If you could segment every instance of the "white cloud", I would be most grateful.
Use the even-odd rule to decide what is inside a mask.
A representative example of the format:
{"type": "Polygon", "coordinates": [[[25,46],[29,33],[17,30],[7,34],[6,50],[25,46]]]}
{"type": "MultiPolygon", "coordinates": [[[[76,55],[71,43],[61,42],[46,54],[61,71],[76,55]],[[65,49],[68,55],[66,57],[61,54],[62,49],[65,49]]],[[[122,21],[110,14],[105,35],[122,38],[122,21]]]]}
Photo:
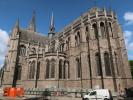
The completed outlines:
{"type": "Polygon", "coordinates": [[[133,34],[131,31],[126,30],[124,33],[125,40],[125,44],[126,44],[128,50],[128,46],[131,39],[132,34],[133,34]]]}
{"type": "Polygon", "coordinates": [[[129,42],[128,48],[129,50],[133,50],[133,42],[131,42],[130,44],[129,42]]]}
{"type": "Polygon", "coordinates": [[[126,30],[124,33],[125,38],[130,38],[133,33],[130,31],[126,30]]]}
{"type": "Polygon", "coordinates": [[[129,57],[132,61],[133,58],[133,55],[129,54],[131,55],[128,55],[128,59],[129,57]]]}
{"type": "Polygon", "coordinates": [[[128,51],[128,57],[129,59],[133,59],[133,52],[132,54],[133,48],[133,41],[132,40],[133,32],[131,31],[126,30],[125,32],[124,30],[124,34],[126,47],[128,51]]]}
{"type": "Polygon", "coordinates": [[[126,22],[127,21],[126,25],[130,25],[133,24],[133,12],[127,12],[124,14],[124,18],[126,22]]]}
{"type": "Polygon", "coordinates": [[[4,30],[0,29],[0,68],[2,66],[4,62],[4,58],[7,51],[7,46],[9,38],[8,33],[4,30]]]}

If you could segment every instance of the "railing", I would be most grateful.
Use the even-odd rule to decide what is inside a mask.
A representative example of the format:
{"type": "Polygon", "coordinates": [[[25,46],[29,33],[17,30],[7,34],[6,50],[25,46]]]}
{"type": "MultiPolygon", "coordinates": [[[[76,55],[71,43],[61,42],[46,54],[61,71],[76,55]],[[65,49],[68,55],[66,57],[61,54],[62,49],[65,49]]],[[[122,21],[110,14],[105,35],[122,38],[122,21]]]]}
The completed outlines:
{"type": "MultiPolygon", "coordinates": [[[[29,57],[32,58],[36,58],[37,56],[37,54],[30,54],[29,57]]],[[[41,58],[43,57],[43,54],[38,54],[38,57],[41,58]]]]}
{"type": "Polygon", "coordinates": [[[58,54],[58,56],[66,57],[66,53],[62,52],[58,52],[59,53],[57,54],[57,52],[47,52],[45,54],[46,58],[48,56],[57,56],[58,54]]]}
{"type": "Polygon", "coordinates": [[[55,90],[50,88],[46,88],[42,89],[44,88],[38,89],[40,88],[28,88],[30,89],[25,89],[24,93],[25,91],[25,95],[35,95],[50,96],[70,96],[74,97],[72,96],[77,97],[81,97],[81,95],[88,93],[92,90],[88,89],[57,89],[55,90]]]}
{"type": "MultiPolygon", "coordinates": [[[[106,14],[108,17],[113,17],[114,16],[115,19],[116,19],[116,14],[114,12],[112,13],[112,11],[106,11],[106,14]],[[113,15],[112,15],[113,14],[113,15]]],[[[100,16],[105,16],[105,14],[104,11],[98,11],[98,17],[100,17],[100,16]]],[[[90,13],[90,17],[91,19],[96,17],[96,13],[90,13]]]]}

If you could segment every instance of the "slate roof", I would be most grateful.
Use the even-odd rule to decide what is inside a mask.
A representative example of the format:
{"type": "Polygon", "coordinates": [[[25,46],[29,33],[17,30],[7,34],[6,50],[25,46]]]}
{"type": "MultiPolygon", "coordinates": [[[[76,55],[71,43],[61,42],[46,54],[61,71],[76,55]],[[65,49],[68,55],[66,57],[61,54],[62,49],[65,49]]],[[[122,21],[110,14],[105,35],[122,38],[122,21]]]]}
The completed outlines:
{"type": "Polygon", "coordinates": [[[47,44],[49,40],[49,38],[45,36],[42,35],[42,34],[35,32],[29,31],[31,30],[25,30],[21,29],[19,30],[21,39],[29,42],[33,42],[38,43],[38,42],[43,45],[47,44]]]}

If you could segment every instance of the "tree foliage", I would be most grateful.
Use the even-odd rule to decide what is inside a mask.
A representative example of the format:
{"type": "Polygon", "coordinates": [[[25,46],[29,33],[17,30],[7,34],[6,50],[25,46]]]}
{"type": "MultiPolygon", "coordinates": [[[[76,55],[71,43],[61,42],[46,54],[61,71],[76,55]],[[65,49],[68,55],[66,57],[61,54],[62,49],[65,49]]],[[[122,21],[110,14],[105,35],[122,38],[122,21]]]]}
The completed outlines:
{"type": "Polygon", "coordinates": [[[131,68],[132,80],[133,78],[133,60],[130,60],[129,63],[131,68]]]}

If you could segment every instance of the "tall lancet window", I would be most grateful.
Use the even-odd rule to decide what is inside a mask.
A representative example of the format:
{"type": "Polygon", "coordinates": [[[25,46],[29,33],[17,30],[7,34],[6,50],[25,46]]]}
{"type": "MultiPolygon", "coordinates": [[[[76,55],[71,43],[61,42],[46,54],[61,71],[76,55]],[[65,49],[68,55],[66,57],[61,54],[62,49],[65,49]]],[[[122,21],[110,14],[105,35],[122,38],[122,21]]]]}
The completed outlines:
{"type": "Polygon", "coordinates": [[[79,58],[76,58],[76,64],[77,74],[77,78],[81,78],[81,66],[79,58]]]}
{"type": "Polygon", "coordinates": [[[111,71],[110,60],[109,55],[106,51],[106,53],[104,53],[104,59],[105,67],[105,71],[107,76],[111,76],[111,71]]]}
{"type": "Polygon", "coordinates": [[[97,74],[99,76],[101,76],[100,65],[100,57],[99,53],[96,53],[95,58],[96,62],[97,74]]]}
{"type": "Polygon", "coordinates": [[[49,77],[49,73],[50,67],[49,69],[50,65],[49,60],[46,60],[46,79],[50,78],[49,77]]]}
{"type": "Polygon", "coordinates": [[[77,46],[77,36],[75,36],[75,46],[77,46]]]}
{"type": "Polygon", "coordinates": [[[68,51],[70,47],[70,41],[71,41],[69,36],[68,39],[68,51]]]}
{"type": "Polygon", "coordinates": [[[81,44],[80,43],[80,32],[78,30],[77,35],[77,45],[81,44]]]}
{"type": "Polygon", "coordinates": [[[103,22],[100,23],[101,35],[103,37],[105,37],[105,26],[103,22]]]}
{"type": "Polygon", "coordinates": [[[69,65],[69,61],[64,61],[64,78],[70,78],[70,70],[69,65]]]}
{"type": "Polygon", "coordinates": [[[19,48],[19,55],[21,56],[25,56],[26,54],[26,47],[23,45],[22,44],[19,48]]]}
{"type": "Polygon", "coordinates": [[[115,58],[115,63],[117,71],[117,75],[119,76],[120,75],[119,70],[119,65],[118,61],[119,63],[118,59],[118,55],[115,53],[114,52],[115,58]]]}
{"type": "Polygon", "coordinates": [[[112,23],[110,22],[109,21],[109,26],[110,30],[112,33],[112,38],[114,36],[113,33],[112,27],[112,23]]]}
{"type": "Polygon", "coordinates": [[[51,61],[51,78],[54,78],[55,76],[55,60],[53,58],[51,61]]]}
{"type": "Polygon", "coordinates": [[[64,77],[62,75],[63,71],[61,70],[63,70],[62,66],[63,68],[63,61],[61,60],[59,60],[59,79],[62,79],[64,77]]]}
{"type": "Polygon", "coordinates": [[[35,61],[33,61],[31,62],[29,68],[30,66],[29,75],[29,79],[34,79],[35,73],[35,61]]]}
{"type": "Polygon", "coordinates": [[[64,61],[63,70],[63,77],[65,80],[66,76],[66,65],[64,61]]]}
{"type": "Polygon", "coordinates": [[[94,33],[96,40],[98,37],[98,28],[96,24],[93,24],[92,26],[94,33]]]}

